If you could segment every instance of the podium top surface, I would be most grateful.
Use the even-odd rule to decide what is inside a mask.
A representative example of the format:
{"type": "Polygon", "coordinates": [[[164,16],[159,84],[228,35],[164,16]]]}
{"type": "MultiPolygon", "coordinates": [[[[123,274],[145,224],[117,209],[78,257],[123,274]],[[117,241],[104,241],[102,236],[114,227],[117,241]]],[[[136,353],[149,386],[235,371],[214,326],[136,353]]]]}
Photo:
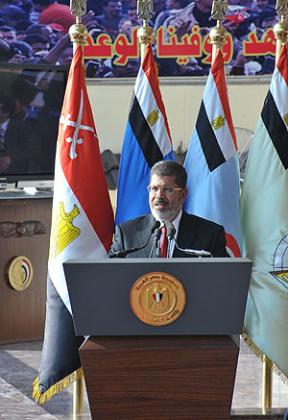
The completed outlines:
{"type": "Polygon", "coordinates": [[[185,258],[165,259],[144,259],[104,259],[92,262],[70,261],[63,264],[73,315],[75,330],[77,335],[111,336],[148,335],[236,335],[242,332],[244,318],[252,264],[249,260],[242,258],[219,258],[189,259],[185,258]],[[133,285],[140,277],[154,272],[160,272],[167,273],[177,278],[182,284],[185,290],[186,298],[186,303],[183,313],[171,324],[159,326],[148,325],[136,317],[130,306],[130,292],[133,285]]]}

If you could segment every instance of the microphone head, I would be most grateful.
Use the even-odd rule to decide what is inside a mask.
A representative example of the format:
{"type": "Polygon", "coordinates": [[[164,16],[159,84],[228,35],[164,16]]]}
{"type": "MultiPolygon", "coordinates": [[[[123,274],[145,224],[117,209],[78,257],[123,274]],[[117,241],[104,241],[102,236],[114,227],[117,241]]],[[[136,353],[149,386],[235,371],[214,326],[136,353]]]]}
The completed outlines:
{"type": "Polygon", "coordinates": [[[161,231],[160,227],[159,227],[155,229],[154,234],[155,241],[159,241],[161,235],[161,231]]]}
{"type": "Polygon", "coordinates": [[[160,222],[157,220],[156,219],[152,227],[151,231],[152,233],[157,229],[160,227],[160,222]]]}
{"type": "Polygon", "coordinates": [[[175,227],[174,226],[171,221],[168,221],[164,222],[164,223],[166,227],[167,233],[167,237],[170,241],[171,240],[174,238],[176,231],[175,227]]]}

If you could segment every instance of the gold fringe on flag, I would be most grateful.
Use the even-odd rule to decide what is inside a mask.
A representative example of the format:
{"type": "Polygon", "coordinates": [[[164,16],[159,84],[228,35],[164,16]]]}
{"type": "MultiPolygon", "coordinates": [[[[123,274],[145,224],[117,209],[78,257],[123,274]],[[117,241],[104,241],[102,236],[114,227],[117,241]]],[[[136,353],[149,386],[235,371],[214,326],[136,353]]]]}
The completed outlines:
{"type": "MultiPolygon", "coordinates": [[[[262,358],[264,354],[256,345],[247,334],[245,331],[243,331],[242,336],[243,340],[254,353],[258,358],[262,359],[262,358]]],[[[287,375],[285,375],[275,363],[271,361],[272,365],[272,369],[275,374],[280,377],[281,381],[286,384],[288,383],[288,379],[287,375]]]]}
{"type": "Polygon", "coordinates": [[[82,367],[81,367],[66,377],[56,383],[43,393],[41,394],[39,386],[39,377],[36,377],[33,383],[33,391],[32,396],[35,401],[40,404],[44,404],[51,399],[51,398],[62,390],[66,388],[74,382],[84,377],[84,375],[82,367]]]}

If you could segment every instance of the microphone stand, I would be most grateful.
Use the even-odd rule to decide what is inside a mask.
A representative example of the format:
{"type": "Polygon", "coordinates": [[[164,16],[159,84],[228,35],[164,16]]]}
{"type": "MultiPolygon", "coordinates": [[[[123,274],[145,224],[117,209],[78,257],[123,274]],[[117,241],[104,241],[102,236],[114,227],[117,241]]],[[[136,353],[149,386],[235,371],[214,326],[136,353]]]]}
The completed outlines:
{"type": "Polygon", "coordinates": [[[169,249],[170,247],[170,243],[174,243],[176,248],[180,251],[192,256],[193,257],[212,257],[212,254],[208,251],[204,250],[188,249],[184,249],[179,247],[177,242],[175,238],[175,234],[176,232],[175,228],[171,222],[167,221],[165,223],[167,231],[167,236],[169,243],[169,249]]]}
{"type": "MultiPolygon", "coordinates": [[[[114,253],[109,256],[109,258],[126,258],[127,255],[131,254],[143,249],[147,246],[150,239],[153,233],[155,238],[154,240],[156,243],[156,235],[157,231],[161,232],[159,228],[160,222],[156,220],[152,228],[149,236],[146,242],[143,246],[133,248],[120,251],[114,253]]],[[[159,236],[161,235],[157,234],[157,238],[159,238],[159,236]]]]}
{"type": "Polygon", "coordinates": [[[152,247],[148,258],[152,258],[152,256],[155,248],[156,250],[156,258],[159,258],[160,256],[159,240],[161,235],[161,231],[159,227],[155,229],[154,234],[154,240],[153,245],[152,247]]]}

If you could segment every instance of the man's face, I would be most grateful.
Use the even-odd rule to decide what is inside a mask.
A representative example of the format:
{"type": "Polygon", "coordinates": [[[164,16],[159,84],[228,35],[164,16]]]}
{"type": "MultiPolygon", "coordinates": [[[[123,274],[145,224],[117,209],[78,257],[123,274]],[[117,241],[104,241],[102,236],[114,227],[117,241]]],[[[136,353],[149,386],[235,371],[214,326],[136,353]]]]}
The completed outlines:
{"type": "Polygon", "coordinates": [[[126,19],[119,23],[119,32],[125,34],[128,38],[131,34],[131,31],[133,27],[133,23],[128,19],[126,19]]]}
{"type": "Polygon", "coordinates": [[[187,194],[186,188],[179,189],[177,185],[175,176],[159,176],[154,174],[151,178],[150,184],[151,190],[149,193],[149,203],[151,211],[154,217],[163,221],[171,221],[175,219],[175,218],[182,208],[185,199],[187,194]],[[174,187],[175,189],[171,194],[165,193],[165,187],[174,187]],[[153,187],[157,187],[157,192],[153,191],[153,187]]]}
{"type": "Polygon", "coordinates": [[[43,24],[43,26],[39,31],[39,35],[48,40],[51,42],[55,39],[55,36],[53,30],[48,26],[44,26],[43,24]]]}
{"type": "Polygon", "coordinates": [[[61,56],[61,64],[68,65],[70,65],[72,60],[73,54],[73,47],[68,46],[63,52],[61,56]]]}
{"type": "Polygon", "coordinates": [[[137,9],[135,8],[133,9],[128,9],[127,13],[130,20],[134,23],[139,24],[137,13],[137,9]]]}
{"type": "Polygon", "coordinates": [[[110,1],[105,8],[105,9],[107,16],[111,17],[115,17],[119,16],[122,10],[122,6],[121,2],[117,1],[110,1]]]}
{"type": "Polygon", "coordinates": [[[12,31],[2,31],[0,32],[1,34],[1,39],[3,39],[7,42],[9,43],[10,42],[15,41],[17,40],[16,33],[17,32],[10,30],[12,31]]]}
{"type": "Polygon", "coordinates": [[[31,45],[33,52],[34,53],[36,53],[42,51],[48,51],[49,49],[49,43],[36,42],[31,45]]]}

